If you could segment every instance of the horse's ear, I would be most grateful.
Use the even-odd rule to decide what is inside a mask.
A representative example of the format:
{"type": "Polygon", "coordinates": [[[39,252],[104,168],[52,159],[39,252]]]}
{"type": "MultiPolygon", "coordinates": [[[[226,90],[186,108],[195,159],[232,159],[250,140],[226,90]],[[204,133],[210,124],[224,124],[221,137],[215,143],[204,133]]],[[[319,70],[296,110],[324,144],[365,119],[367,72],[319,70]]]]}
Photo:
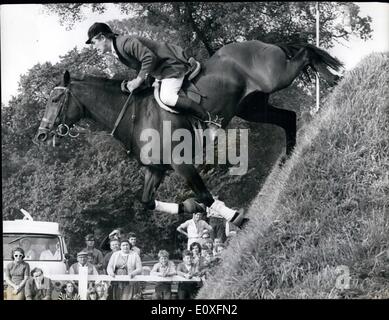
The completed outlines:
{"type": "Polygon", "coordinates": [[[66,86],[70,83],[70,74],[68,70],[66,70],[63,75],[63,86],[67,87],[66,86]]]}

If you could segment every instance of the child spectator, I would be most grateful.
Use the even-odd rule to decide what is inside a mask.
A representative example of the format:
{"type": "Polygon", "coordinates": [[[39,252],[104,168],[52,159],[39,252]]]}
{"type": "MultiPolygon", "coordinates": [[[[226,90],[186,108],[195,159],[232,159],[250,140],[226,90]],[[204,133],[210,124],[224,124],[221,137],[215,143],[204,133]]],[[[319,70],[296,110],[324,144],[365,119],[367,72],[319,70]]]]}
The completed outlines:
{"type": "MultiPolygon", "coordinates": [[[[199,275],[197,266],[193,263],[192,258],[192,252],[186,249],[183,253],[183,262],[177,266],[177,275],[181,276],[187,279],[191,279],[199,275]]],[[[180,282],[178,285],[178,299],[182,300],[185,299],[193,299],[197,292],[198,284],[195,282],[180,282]]]]}
{"type": "Polygon", "coordinates": [[[100,282],[96,282],[95,286],[95,290],[97,295],[97,300],[108,300],[108,288],[109,286],[107,282],[101,281],[100,282]]]}
{"type": "Polygon", "coordinates": [[[130,243],[132,246],[132,250],[135,251],[140,257],[140,247],[139,249],[136,245],[137,240],[136,235],[134,232],[130,232],[128,235],[128,239],[130,243]]]}
{"type": "Polygon", "coordinates": [[[196,242],[195,242],[190,245],[190,251],[192,252],[193,262],[199,270],[201,267],[203,263],[203,258],[201,255],[201,253],[202,249],[200,244],[196,242]]]}
{"type": "Polygon", "coordinates": [[[223,244],[217,244],[219,245],[215,246],[215,250],[216,254],[215,253],[214,257],[218,257],[220,258],[222,253],[225,249],[225,245],[223,244]]]}
{"type": "Polygon", "coordinates": [[[221,238],[215,238],[213,244],[213,254],[214,256],[217,255],[216,248],[218,245],[223,244],[223,242],[221,238]]]}
{"type": "Polygon", "coordinates": [[[80,296],[79,295],[76,287],[72,281],[67,281],[64,285],[60,294],[58,298],[58,300],[80,300],[80,296]]]}
{"type": "MultiPolygon", "coordinates": [[[[158,254],[159,262],[154,265],[149,275],[154,275],[162,277],[168,277],[176,275],[176,268],[174,262],[169,260],[169,253],[165,250],[160,250],[158,254]]],[[[171,299],[171,282],[158,282],[155,287],[155,291],[153,299],[158,300],[167,300],[171,299]]]]}
{"type": "Polygon", "coordinates": [[[94,287],[90,287],[89,289],[88,287],[87,300],[98,300],[97,297],[97,293],[95,288],[94,287]]]}

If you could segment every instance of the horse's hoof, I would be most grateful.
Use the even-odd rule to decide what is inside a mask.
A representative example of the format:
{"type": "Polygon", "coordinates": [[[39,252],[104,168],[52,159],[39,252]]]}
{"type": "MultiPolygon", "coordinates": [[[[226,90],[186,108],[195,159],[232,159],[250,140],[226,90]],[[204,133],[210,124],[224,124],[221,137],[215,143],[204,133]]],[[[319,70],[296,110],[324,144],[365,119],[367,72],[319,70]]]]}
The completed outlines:
{"type": "Polygon", "coordinates": [[[248,221],[250,219],[246,218],[245,217],[245,211],[242,209],[241,209],[237,212],[239,212],[238,216],[231,222],[242,230],[243,225],[245,225],[248,221]]]}

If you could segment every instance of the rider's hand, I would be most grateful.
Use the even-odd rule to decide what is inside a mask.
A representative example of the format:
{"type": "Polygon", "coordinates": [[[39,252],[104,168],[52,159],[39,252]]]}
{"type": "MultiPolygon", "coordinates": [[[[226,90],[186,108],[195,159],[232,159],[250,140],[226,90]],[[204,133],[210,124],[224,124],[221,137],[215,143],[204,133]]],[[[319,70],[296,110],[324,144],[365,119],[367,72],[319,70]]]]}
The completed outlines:
{"type": "Polygon", "coordinates": [[[129,91],[131,92],[138,88],[143,83],[143,79],[138,77],[130,81],[128,81],[126,86],[129,91]]]}

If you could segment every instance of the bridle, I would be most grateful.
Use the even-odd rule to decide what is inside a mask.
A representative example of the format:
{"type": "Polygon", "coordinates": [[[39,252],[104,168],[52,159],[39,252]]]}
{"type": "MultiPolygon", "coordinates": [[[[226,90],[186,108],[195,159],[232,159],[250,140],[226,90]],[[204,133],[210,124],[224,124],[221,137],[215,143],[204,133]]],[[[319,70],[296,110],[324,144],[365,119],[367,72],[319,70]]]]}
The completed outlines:
{"type": "MultiPolygon", "coordinates": [[[[60,123],[57,127],[54,137],[57,133],[60,136],[69,136],[73,138],[78,137],[79,133],[72,135],[69,126],[65,124],[66,116],[66,112],[69,105],[68,102],[70,95],[75,99],[76,105],[80,112],[80,118],[84,118],[85,114],[84,108],[82,104],[75,94],[71,91],[69,87],[60,86],[56,86],[53,90],[62,90],[65,94],[64,98],[56,111],[55,118],[54,116],[52,121],[44,117],[41,121],[41,126],[38,128],[46,133],[43,133],[46,136],[47,132],[51,132],[54,130],[46,128],[53,128],[55,122],[58,117],[60,117],[60,123]],[[42,126],[42,123],[48,125],[46,126],[42,126]]],[[[115,132],[125,113],[128,107],[132,97],[132,92],[128,97],[122,108],[120,113],[118,116],[113,129],[109,135],[113,137],[115,132]]],[[[131,121],[131,136],[133,135],[134,129],[134,124],[136,117],[136,108],[132,108],[131,121]]],[[[123,147],[128,155],[131,151],[131,143],[129,148],[127,148],[122,144],[123,147]]]]}
{"type": "Polygon", "coordinates": [[[69,97],[71,96],[74,98],[76,106],[80,112],[81,119],[84,115],[84,108],[82,104],[75,94],[67,87],[61,86],[57,86],[52,90],[62,90],[64,93],[64,97],[62,101],[56,111],[55,118],[54,116],[52,121],[44,117],[41,122],[48,126],[40,126],[38,130],[42,130],[51,132],[52,130],[46,128],[53,128],[54,124],[58,117],[60,118],[60,123],[57,127],[56,132],[59,136],[69,136],[73,138],[78,137],[79,133],[75,135],[72,134],[70,128],[66,123],[66,112],[68,108],[69,104],[69,97]]]}

